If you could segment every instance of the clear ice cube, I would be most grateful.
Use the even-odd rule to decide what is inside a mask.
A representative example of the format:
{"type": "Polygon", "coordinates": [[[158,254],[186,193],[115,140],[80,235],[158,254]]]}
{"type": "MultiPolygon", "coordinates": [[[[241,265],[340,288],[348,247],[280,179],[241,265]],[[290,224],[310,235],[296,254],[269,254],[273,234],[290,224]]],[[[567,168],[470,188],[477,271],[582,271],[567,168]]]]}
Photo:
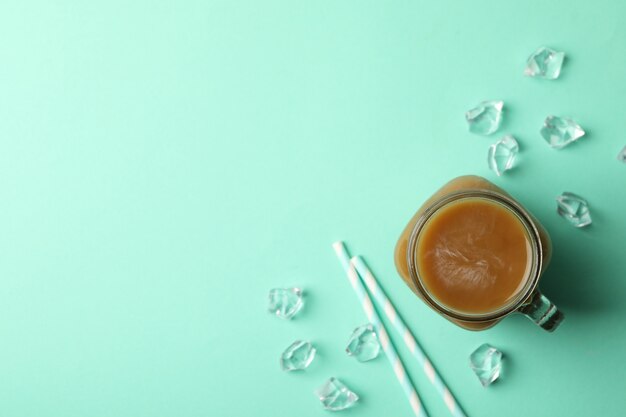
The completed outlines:
{"type": "Polygon", "coordinates": [[[515,158],[519,151],[519,145],[512,135],[506,135],[497,142],[491,145],[488,152],[488,167],[492,170],[500,177],[506,170],[508,170],[512,168],[515,158]]]}
{"type": "Polygon", "coordinates": [[[380,352],[380,345],[375,330],[371,324],[366,324],[356,328],[350,337],[346,351],[348,355],[353,356],[360,362],[365,362],[376,358],[380,352]]]}
{"type": "Polygon", "coordinates": [[[290,319],[299,312],[303,305],[302,294],[302,290],[298,288],[276,288],[269,291],[269,305],[268,310],[283,319],[290,319]]]}
{"type": "Polygon", "coordinates": [[[556,149],[560,149],[570,144],[585,135],[585,131],[575,122],[569,118],[554,116],[548,116],[545,120],[540,132],[542,136],[551,147],[556,149]]]}
{"type": "Polygon", "coordinates": [[[501,368],[502,353],[491,345],[485,343],[476,349],[470,356],[470,368],[474,371],[483,387],[487,387],[499,377],[501,368]]]}
{"type": "Polygon", "coordinates": [[[473,108],[466,112],[465,116],[469,127],[469,131],[476,134],[485,135],[489,135],[497,131],[501,123],[503,105],[503,101],[483,101],[473,108]]]}
{"type": "Polygon", "coordinates": [[[560,74],[565,55],[564,52],[559,52],[547,47],[539,47],[528,59],[524,72],[526,76],[541,78],[552,80],[558,78],[560,74]]]}
{"type": "Polygon", "coordinates": [[[587,201],[581,197],[573,193],[565,192],[557,197],[557,211],[559,215],[567,220],[571,224],[576,227],[583,227],[591,224],[592,221],[587,201]]]}
{"type": "Polygon", "coordinates": [[[304,370],[309,366],[315,357],[316,350],[310,342],[298,340],[291,344],[282,354],[280,360],[281,367],[283,371],[304,370]]]}
{"type": "Polygon", "coordinates": [[[317,395],[325,409],[332,411],[339,411],[353,406],[360,398],[344,384],[336,378],[332,377],[322,386],[315,391],[316,396],[317,395]]]}

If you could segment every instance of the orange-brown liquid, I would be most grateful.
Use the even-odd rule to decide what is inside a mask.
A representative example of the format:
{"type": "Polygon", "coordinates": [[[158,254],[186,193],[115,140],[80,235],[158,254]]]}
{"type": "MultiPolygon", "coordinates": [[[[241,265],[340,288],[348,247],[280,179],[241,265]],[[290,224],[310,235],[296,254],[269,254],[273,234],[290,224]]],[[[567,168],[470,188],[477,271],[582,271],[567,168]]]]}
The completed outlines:
{"type": "Polygon", "coordinates": [[[425,224],[420,233],[415,254],[418,274],[425,288],[435,300],[452,311],[468,314],[484,314],[496,311],[511,302],[522,290],[530,272],[532,261],[532,251],[528,234],[523,224],[512,211],[495,202],[479,198],[464,198],[445,205],[436,211],[425,224]]]}

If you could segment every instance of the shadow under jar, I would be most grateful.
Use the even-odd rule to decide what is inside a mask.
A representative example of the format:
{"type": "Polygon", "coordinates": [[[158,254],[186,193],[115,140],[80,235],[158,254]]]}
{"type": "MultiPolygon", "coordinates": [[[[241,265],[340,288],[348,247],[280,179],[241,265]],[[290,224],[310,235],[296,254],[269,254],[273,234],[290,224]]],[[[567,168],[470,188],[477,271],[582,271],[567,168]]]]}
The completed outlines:
{"type": "Polygon", "coordinates": [[[551,240],[542,225],[505,191],[483,178],[476,176],[464,176],[453,179],[426,201],[413,217],[401,235],[395,250],[395,263],[400,275],[413,291],[434,310],[460,327],[471,330],[483,330],[493,326],[506,316],[515,312],[523,313],[545,330],[553,332],[563,319],[563,314],[538,290],[537,285],[551,258],[551,240]]]}

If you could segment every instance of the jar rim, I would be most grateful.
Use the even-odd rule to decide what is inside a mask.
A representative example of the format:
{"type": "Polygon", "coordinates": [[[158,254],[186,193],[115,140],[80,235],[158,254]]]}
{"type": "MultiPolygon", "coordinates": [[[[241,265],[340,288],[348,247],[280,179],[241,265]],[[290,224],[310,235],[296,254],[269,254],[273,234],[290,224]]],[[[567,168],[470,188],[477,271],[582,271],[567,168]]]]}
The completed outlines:
{"type": "Polygon", "coordinates": [[[418,218],[409,237],[407,249],[407,265],[411,280],[416,289],[421,293],[429,306],[435,310],[447,316],[458,320],[472,322],[481,322],[490,321],[502,318],[518,309],[536,288],[543,263],[543,247],[539,231],[531,216],[521,205],[511,198],[495,191],[478,189],[469,189],[448,194],[430,204],[418,218]],[[522,289],[507,303],[496,310],[486,313],[474,314],[456,311],[444,305],[428,292],[419,275],[416,260],[417,245],[420,233],[427,222],[438,210],[455,201],[467,198],[479,198],[498,203],[513,213],[520,221],[526,230],[531,248],[531,264],[530,271],[522,289]]]}

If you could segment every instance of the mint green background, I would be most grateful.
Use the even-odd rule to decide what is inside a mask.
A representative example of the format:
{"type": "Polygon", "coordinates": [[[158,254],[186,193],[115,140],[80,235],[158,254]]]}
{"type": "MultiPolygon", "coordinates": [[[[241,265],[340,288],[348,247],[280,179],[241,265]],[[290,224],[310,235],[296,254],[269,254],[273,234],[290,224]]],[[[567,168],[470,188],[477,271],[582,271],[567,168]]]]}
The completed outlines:
{"type": "MultiPolygon", "coordinates": [[[[223,1],[4,2],[0,7],[0,338],[0,416],[44,416],[325,416],[312,391],[330,376],[338,376],[362,396],[362,402],[345,416],[410,416],[410,409],[384,357],[362,365],[342,353],[350,330],[366,320],[329,246],[335,239],[346,239],[353,254],[363,254],[470,416],[621,416],[625,405],[626,283],[626,166],[615,159],[626,140],[626,5],[608,1],[359,1],[223,1]],[[544,223],[554,239],[555,255],[541,287],[566,313],[566,321],[555,334],[544,333],[522,316],[511,317],[490,331],[471,333],[451,325],[418,302],[396,275],[391,254],[399,232],[422,201],[448,179],[467,172],[485,176],[510,191],[544,223]],[[553,114],[574,116],[589,132],[583,140],[562,151],[551,150],[537,134],[545,115],[553,114]],[[489,139],[468,134],[463,112],[483,99],[504,99],[507,111],[502,129],[489,139]],[[484,390],[466,364],[469,353],[484,341],[500,347],[507,357],[501,381],[484,390]],[[522,77],[527,56],[544,43],[569,54],[561,78],[553,83],[522,77]],[[293,322],[281,321],[266,312],[266,292],[274,286],[302,285],[308,293],[305,309],[293,322]],[[587,197],[593,209],[594,223],[587,231],[574,229],[556,215],[554,197],[566,189],[587,197]],[[487,146],[504,133],[513,133],[522,145],[517,168],[498,179],[486,167],[487,146]],[[305,374],[285,374],[278,367],[278,354],[296,338],[311,339],[320,351],[305,374]]],[[[432,417],[449,415],[404,346],[399,348],[432,417]]]]}

